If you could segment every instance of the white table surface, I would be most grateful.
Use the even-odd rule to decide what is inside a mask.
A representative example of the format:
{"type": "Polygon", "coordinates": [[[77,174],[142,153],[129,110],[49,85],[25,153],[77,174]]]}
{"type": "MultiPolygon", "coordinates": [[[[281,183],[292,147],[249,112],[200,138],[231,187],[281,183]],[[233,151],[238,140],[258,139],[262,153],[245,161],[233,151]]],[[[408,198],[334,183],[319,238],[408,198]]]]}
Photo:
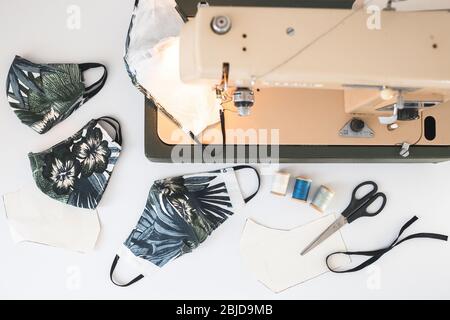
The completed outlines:
{"type": "MultiPolygon", "coordinates": [[[[270,226],[282,228],[294,227],[316,219],[318,215],[315,211],[289,199],[276,197],[269,194],[271,179],[264,176],[260,194],[241,212],[231,218],[195,251],[165,266],[157,276],[143,280],[129,288],[118,288],[109,281],[109,268],[117,248],[126,238],[142,212],[150,185],[157,178],[212,169],[222,165],[177,165],[152,163],[144,157],[144,120],[143,97],[132,85],[123,65],[124,42],[134,0],[80,0],[12,1],[0,0],[0,78],[4,80],[15,53],[36,62],[102,62],[108,66],[109,78],[103,90],[65,121],[42,137],[20,123],[9,107],[5,95],[0,101],[0,194],[14,191],[27,184],[33,183],[27,157],[28,151],[40,151],[71,135],[92,118],[107,115],[117,117],[123,124],[124,148],[108,188],[99,208],[102,230],[95,251],[85,255],[51,247],[29,243],[14,244],[11,239],[2,206],[0,210],[0,298],[42,298],[75,299],[85,298],[164,299],[320,299],[445,298],[450,298],[450,252],[448,243],[426,240],[407,242],[384,257],[368,270],[346,275],[336,275],[330,273],[276,295],[261,284],[242,266],[239,254],[239,240],[246,219],[250,216],[270,226]],[[74,3],[81,9],[81,30],[71,30],[66,27],[67,8],[74,3]]],[[[450,234],[450,163],[439,164],[297,164],[280,166],[294,175],[303,174],[314,179],[315,184],[326,183],[338,191],[331,210],[340,211],[346,206],[354,186],[363,180],[374,179],[390,200],[384,212],[375,219],[362,220],[341,230],[349,249],[375,249],[388,244],[396,235],[400,227],[414,214],[422,218],[411,227],[410,232],[437,232],[450,234]]]]}

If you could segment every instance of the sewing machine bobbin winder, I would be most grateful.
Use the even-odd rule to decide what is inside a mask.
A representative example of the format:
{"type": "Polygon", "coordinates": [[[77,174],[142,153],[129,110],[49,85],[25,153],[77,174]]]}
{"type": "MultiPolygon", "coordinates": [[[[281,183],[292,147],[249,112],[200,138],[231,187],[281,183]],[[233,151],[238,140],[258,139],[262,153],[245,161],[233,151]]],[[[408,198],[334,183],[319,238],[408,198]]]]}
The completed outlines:
{"type": "MultiPolygon", "coordinates": [[[[369,13],[364,9],[351,9],[354,1],[236,1],[236,6],[229,6],[233,1],[210,1],[206,3],[179,0],[177,10],[186,22],[180,35],[180,76],[182,81],[189,83],[206,83],[222,97],[225,108],[235,112],[225,112],[226,129],[246,130],[279,129],[279,162],[437,162],[450,160],[450,33],[450,11],[409,11],[381,10],[379,14],[380,27],[368,25],[369,13]]],[[[172,147],[178,143],[171,133],[177,128],[147,100],[146,105],[146,156],[154,161],[171,161],[172,147]]],[[[267,139],[255,142],[227,140],[227,145],[235,149],[242,147],[246,149],[264,147],[268,144],[267,139]]],[[[244,162],[249,159],[245,156],[234,160],[244,162]]],[[[203,138],[204,147],[212,141],[203,138]]],[[[208,128],[202,136],[208,136],[208,128]]]]}

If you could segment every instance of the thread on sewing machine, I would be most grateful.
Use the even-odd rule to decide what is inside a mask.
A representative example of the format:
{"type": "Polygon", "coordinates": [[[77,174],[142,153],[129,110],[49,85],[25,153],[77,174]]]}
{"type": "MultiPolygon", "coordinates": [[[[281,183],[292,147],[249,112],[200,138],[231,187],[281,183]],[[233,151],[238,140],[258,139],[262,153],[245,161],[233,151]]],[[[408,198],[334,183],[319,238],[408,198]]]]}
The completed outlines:
{"type": "Polygon", "coordinates": [[[317,210],[322,213],[326,211],[327,208],[331,202],[334,196],[335,192],[326,186],[322,185],[316,192],[312,200],[310,205],[317,210]]]}
{"type": "Polygon", "coordinates": [[[307,178],[301,177],[297,177],[296,180],[292,196],[292,198],[303,202],[307,202],[312,182],[312,180],[307,178]]]}
{"type": "Polygon", "coordinates": [[[274,174],[272,186],[271,193],[282,196],[285,196],[286,194],[290,178],[290,174],[288,173],[282,172],[278,172],[274,174]]]}

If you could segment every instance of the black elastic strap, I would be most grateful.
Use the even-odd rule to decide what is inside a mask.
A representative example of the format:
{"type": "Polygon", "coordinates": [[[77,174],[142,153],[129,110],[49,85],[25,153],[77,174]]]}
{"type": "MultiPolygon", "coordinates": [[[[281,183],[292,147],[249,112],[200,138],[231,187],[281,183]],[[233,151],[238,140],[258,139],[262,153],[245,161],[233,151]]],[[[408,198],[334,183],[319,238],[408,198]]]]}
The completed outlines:
{"type": "Polygon", "coordinates": [[[377,261],[379,259],[385,254],[397,246],[404,242],[412,239],[423,238],[434,239],[438,240],[447,241],[448,240],[448,236],[440,234],[428,233],[419,233],[408,236],[403,239],[399,241],[400,236],[402,235],[404,231],[416,221],[419,219],[416,215],[407,222],[407,223],[403,225],[397,237],[390,246],[382,249],[370,251],[346,252],[336,252],[331,254],[327,256],[326,261],[327,266],[330,271],[336,273],[346,273],[355,272],[361,270],[377,261]],[[357,256],[364,256],[371,257],[359,265],[351,269],[347,270],[335,270],[330,267],[328,262],[330,257],[338,254],[342,254],[350,256],[356,255],[357,256]]]}
{"type": "Polygon", "coordinates": [[[220,121],[222,137],[222,144],[225,145],[226,145],[226,137],[225,120],[225,116],[224,111],[222,108],[220,111],[220,121]]]}
{"type": "Polygon", "coordinates": [[[94,120],[99,121],[97,122],[102,121],[108,124],[114,129],[115,133],[114,141],[118,143],[120,146],[122,143],[122,134],[120,122],[114,118],[113,117],[106,116],[94,120]]]}
{"type": "Polygon", "coordinates": [[[243,200],[245,201],[243,202],[247,203],[255,197],[259,190],[260,189],[261,181],[260,175],[256,168],[253,167],[248,165],[238,165],[240,166],[235,166],[233,167],[234,171],[236,171],[244,169],[250,169],[254,171],[257,177],[258,182],[258,186],[256,191],[251,195],[243,200]]]}
{"type": "Polygon", "coordinates": [[[79,68],[82,73],[90,69],[94,68],[98,68],[100,67],[104,69],[104,70],[103,74],[101,78],[91,85],[85,88],[85,92],[83,96],[84,100],[86,101],[96,95],[103,87],[106,81],[108,73],[105,65],[98,63],[82,63],[84,64],[79,64],[79,68]]]}
{"type": "Polygon", "coordinates": [[[115,269],[120,258],[118,255],[116,255],[113,262],[111,266],[110,273],[110,279],[114,285],[121,287],[127,287],[135,283],[145,277],[141,274],[136,277],[127,283],[125,284],[120,284],[115,281],[113,275],[115,269]]]}

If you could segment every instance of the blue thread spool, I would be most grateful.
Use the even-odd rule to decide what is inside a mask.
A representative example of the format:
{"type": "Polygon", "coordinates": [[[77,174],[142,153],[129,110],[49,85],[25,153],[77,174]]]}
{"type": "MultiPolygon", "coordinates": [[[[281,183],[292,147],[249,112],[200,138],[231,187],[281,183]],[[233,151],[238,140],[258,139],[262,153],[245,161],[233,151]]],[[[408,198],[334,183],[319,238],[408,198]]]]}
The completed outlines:
{"type": "Polygon", "coordinates": [[[297,177],[296,180],[292,196],[292,198],[303,202],[307,202],[312,182],[312,180],[305,178],[301,177],[297,177]]]}

